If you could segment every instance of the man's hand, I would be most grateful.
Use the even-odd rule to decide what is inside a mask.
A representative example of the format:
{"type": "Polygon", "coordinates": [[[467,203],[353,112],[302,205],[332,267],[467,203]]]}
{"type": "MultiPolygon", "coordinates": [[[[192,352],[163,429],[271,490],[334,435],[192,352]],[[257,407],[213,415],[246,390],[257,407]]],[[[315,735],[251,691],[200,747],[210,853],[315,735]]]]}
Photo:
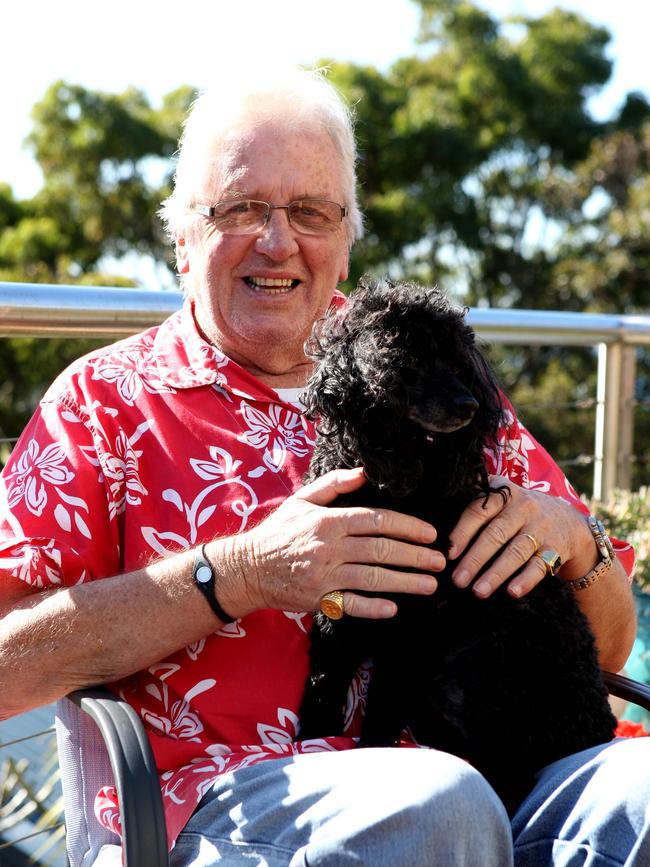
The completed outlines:
{"type": "Polygon", "coordinates": [[[229,539],[213,541],[205,550],[217,562],[225,566],[218,584],[219,600],[226,610],[238,617],[263,607],[291,611],[313,611],[318,609],[322,595],[333,590],[343,589],[346,615],[381,619],[393,616],[397,606],[380,595],[388,592],[432,594],[438,584],[431,573],[441,571],[445,565],[445,556],[429,547],[436,537],[435,529],[424,521],[390,510],[353,507],[348,508],[328,507],[339,495],[356,490],[366,481],[362,471],[358,468],[331,472],[300,489],[254,529],[229,539]],[[369,591],[378,596],[367,597],[357,594],[357,590],[369,591]]]}
{"type": "Polygon", "coordinates": [[[594,566],[598,559],[598,553],[584,516],[569,503],[561,498],[522,488],[501,477],[491,475],[490,482],[493,488],[503,487],[507,488],[505,497],[495,491],[486,501],[479,499],[469,504],[451,535],[450,558],[462,557],[454,569],[453,580],[459,587],[468,587],[473,581],[473,592],[480,597],[487,597],[499,586],[509,581],[508,592],[515,597],[524,596],[546,577],[546,564],[536,552],[550,548],[560,555],[562,562],[560,573],[564,578],[571,579],[582,576],[594,566]],[[495,561],[475,580],[493,557],[495,561]]]}

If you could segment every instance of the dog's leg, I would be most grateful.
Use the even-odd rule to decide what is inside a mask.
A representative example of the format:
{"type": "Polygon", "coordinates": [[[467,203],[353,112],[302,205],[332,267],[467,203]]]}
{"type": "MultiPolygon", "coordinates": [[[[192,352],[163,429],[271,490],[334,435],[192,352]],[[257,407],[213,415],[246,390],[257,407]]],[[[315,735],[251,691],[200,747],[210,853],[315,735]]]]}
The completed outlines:
{"type": "Polygon", "coordinates": [[[343,734],[346,697],[353,678],[364,660],[354,642],[354,632],[345,620],[336,623],[314,624],[311,634],[311,649],[310,653],[311,673],[307,680],[300,710],[300,739],[308,739],[343,734]]]}
{"type": "Polygon", "coordinates": [[[405,666],[403,657],[399,654],[391,653],[390,648],[383,647],[384,653],[375,654],[359,746],[391,746],[397,744],[411,717],[411,704],[418,688],[417,678],[413,677],[414,670],[405,666]]]}

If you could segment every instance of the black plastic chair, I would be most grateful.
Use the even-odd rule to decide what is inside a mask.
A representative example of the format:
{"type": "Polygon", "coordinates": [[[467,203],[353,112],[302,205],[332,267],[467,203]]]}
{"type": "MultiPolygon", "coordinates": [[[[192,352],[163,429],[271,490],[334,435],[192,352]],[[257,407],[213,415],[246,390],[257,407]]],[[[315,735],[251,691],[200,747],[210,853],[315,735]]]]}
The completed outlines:
{"type": "Polygon", "coordinates": [[[603,677],[605,684],[609,691],[610,695],[617,697],[643,708],[650,712],[650,686],[619,674],[603,671],[603,677]]]}
{"type": "MultiPolygon", "coordinates": [[[[57,734],[59,738],[59,754],[62,770],[71,867],[86,867],[92,863],[103,843],[119,843],[118,837],[100,829],[98,839],[91,843],[80,842],[79,837],[89,833],[85,820],[93,821],[91,801],[94,797],[96,789],[91,779],[83,779],[89,767],[89,756],[83,752],[90,749],[93,754],[90,778],[106,773],[108,760],[118,794],[122,820],[125,867],[168,867],[167,836],[158,778],[150,746],[142,723],[132,707],[107,689],[100,688],[72,693],[57,704],[57,734]]],[[[650,710],[650,687],[619,674],[604,672],[604,679],[610,694],[650,710]]]]}
{"type": "Polygon", "coordinates": [[[72,867],[88,867],[93,864],[103,845],[119,845],[119,838],[99,825],[95,819],[92,805],[97,789],[112,778],[117,791],[121,817],[125,867],[165,867],[169,864],[166,827],[161,794],[154,758],[143,724],[132,707],[108,689],[97,688],[73,692],[57,703],[56,726],[64,799],[68,856],[72,867]]]}

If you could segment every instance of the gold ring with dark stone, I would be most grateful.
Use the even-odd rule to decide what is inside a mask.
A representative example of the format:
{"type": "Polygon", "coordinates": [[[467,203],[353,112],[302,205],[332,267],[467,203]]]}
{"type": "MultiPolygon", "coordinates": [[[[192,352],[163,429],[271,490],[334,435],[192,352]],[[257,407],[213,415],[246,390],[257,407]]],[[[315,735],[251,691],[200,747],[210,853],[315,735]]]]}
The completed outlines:
{"type": "Polygon", "coordinates": [[[558,552],[552,549],[545,549],[547,550],[538,551],[537,554],[543,561],[548,575],[555,576],[560,570],[562,563],[561,557],[558,552]]]}

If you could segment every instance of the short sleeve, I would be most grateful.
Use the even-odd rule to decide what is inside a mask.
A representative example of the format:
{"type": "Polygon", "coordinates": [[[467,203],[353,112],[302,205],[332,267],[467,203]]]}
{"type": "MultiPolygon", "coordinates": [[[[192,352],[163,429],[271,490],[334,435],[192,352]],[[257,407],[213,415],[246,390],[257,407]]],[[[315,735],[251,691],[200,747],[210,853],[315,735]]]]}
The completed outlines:
{"type": "Polygon", "coordinates": [[[11,453],[0,480],[0,598],[18,593],[73,584],[119,571],[119,550],[109,513],[106,491],[89,420],[83,410],[60,400],[46,400],[40,406],[11,453]]]}

